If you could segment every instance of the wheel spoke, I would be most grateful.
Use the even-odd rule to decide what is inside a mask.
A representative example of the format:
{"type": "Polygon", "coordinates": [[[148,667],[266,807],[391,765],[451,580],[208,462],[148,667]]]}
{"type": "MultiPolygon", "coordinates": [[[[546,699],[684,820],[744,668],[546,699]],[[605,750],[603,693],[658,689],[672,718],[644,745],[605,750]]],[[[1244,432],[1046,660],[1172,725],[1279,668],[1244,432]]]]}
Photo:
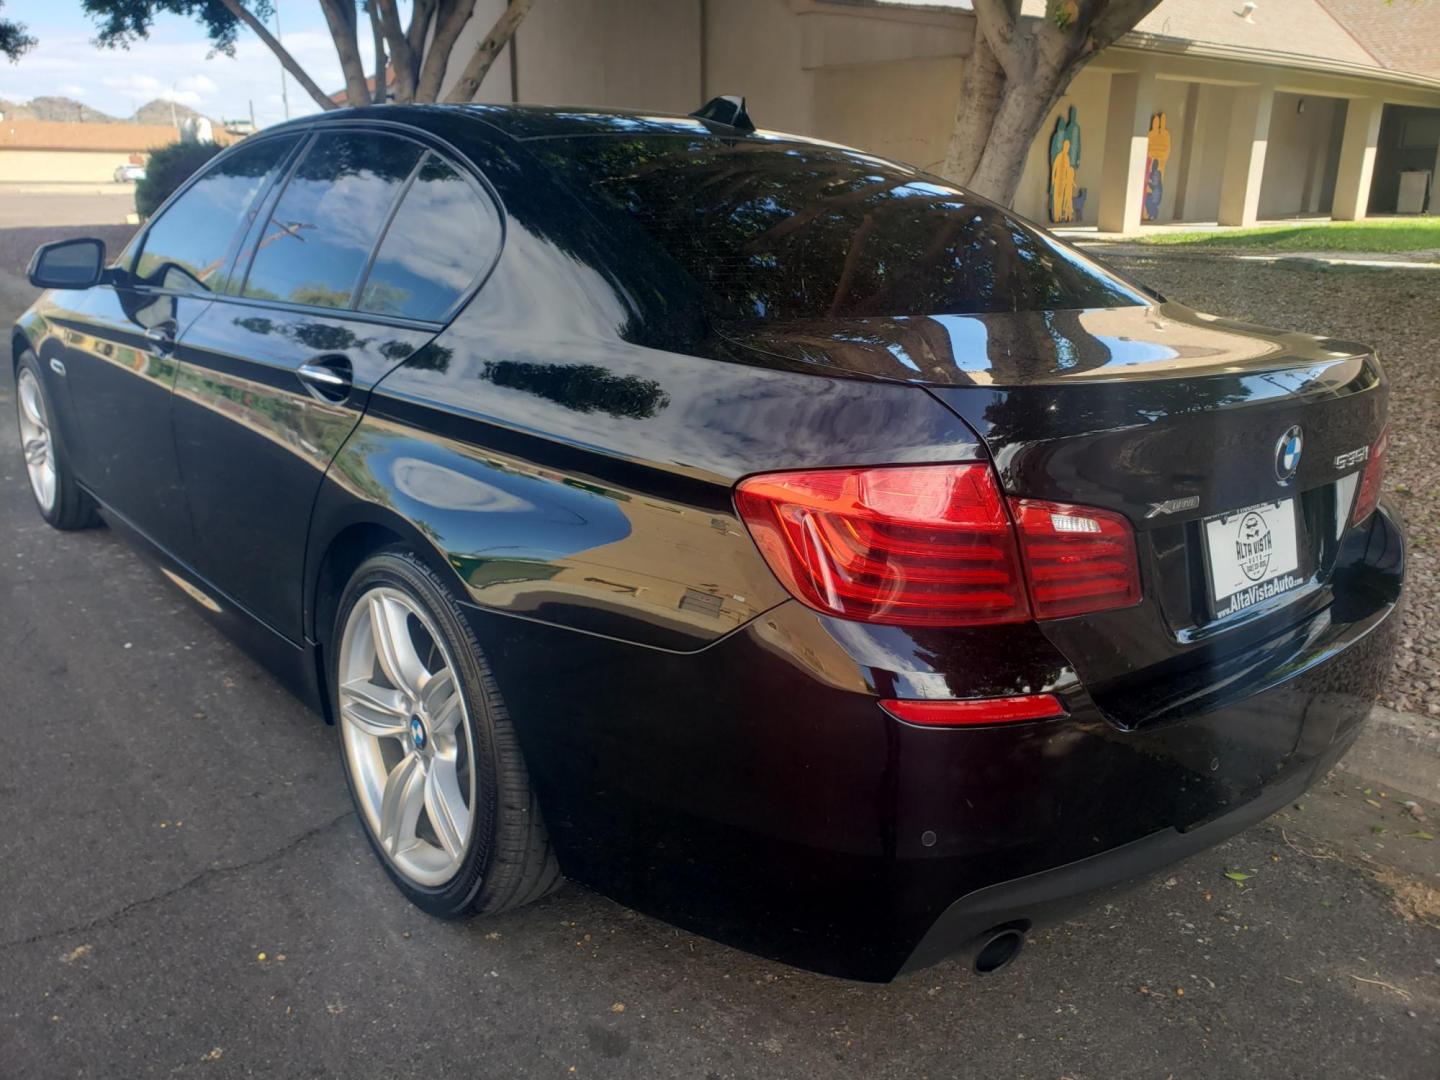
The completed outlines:
{"type": "Polygon", "coordinates": [[[379,818],[379,831],[381,842],[393,856],[402,850],[402,841],[414,841],[417,821],[424,802],[425,774],[418,755],[411,754],[403,758],[390,773],[385,784],[379,818]]]}
{"type": "Polygon", "coordinates": [[[341,710],[344,718],[369,735],[376,738],[392,737],[401,738],[405,735],[408,715],[402,691],[383,688],[366,679],[358,679],[341,686],[341,710]]]}
{"type": "Polygon", "coordinates": [[[459,699],[451,669],[445,667],[429,676],[422,689],[421,701],[433,733],[447,734],[454,730],[459,718],[459,699]]]}
{"type": "Polygon", "coordinates": [[[469,810],[464,803],[454,762],[438,757],[432,763],[425,782],[424,803],[431,823],[447,854],[454,860],[462,854],[469,825],[469,810]]]}
{"type": "Polygon", "coordinates": [[[373,640],[378,659],[387,679],[398,689],[413,699],[418,698],[418,691],[427,673],[413,645],[407,623],[408,612],[404,606],[383,595],[375,595],[370,598],[369,609],[373,640]]]}
{"type": "Polygon", "coordinates": [[[22,408],[28,420],[34,425],[44,431],[47,427],[39,398],[38,384],[32,377],[22,380],[20,398],[22,408]]]}

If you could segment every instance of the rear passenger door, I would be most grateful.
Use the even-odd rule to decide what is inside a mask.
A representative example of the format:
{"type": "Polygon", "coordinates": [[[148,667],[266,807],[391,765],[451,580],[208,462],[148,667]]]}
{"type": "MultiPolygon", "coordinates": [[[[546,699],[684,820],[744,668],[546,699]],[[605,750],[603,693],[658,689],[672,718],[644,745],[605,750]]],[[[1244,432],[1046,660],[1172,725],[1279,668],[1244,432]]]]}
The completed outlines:
{"type": "Polygon", "coordinates": [[[311,507],[324,472],[365,409],[370,390],[386,373],[428,344],[499,252],[500,213],[482,185],[458,163],[420,141],[385,131],[325,125],[314,135],[258,216],[230,289],[184,331],[174,402],[174,429],[195,534],[195,567],[218,589],[292,642],[302,638],[302,571],[311,507]]]}

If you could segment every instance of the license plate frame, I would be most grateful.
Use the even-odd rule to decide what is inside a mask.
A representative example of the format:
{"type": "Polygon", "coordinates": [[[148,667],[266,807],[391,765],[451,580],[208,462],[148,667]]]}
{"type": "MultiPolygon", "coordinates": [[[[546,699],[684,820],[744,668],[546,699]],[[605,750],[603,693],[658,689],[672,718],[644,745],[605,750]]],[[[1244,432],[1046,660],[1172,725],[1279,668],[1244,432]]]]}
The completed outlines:
{"type": "Polygon", "coordinates": [[[1220,620],[1299,587],[1303,582],[1299,500],[1295,497],[1287,497],[1206,516],[1200,523],[1206,581],[1206,601],[1213,617],[1220,620]]]}

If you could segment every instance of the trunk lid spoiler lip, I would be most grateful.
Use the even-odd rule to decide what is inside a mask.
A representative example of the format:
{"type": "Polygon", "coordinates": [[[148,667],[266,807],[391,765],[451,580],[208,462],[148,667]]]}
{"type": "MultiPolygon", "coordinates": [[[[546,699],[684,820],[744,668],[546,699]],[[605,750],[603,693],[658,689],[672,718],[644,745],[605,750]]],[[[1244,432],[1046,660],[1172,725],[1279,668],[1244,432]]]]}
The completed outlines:
{"type": "Polygon", "coordinates": [[[739,350],[733,359],[819,374],[941,387],[1019,388],[1025,386],[1097,385],[1215,377],[1311,368],[1372,355],[1374,351],[1360,343],[1268,328],[1197,312],[1179,303],[1122,307],[976,314],[731,322],[715,323],[715,333],[725,351],[739,350]]]}

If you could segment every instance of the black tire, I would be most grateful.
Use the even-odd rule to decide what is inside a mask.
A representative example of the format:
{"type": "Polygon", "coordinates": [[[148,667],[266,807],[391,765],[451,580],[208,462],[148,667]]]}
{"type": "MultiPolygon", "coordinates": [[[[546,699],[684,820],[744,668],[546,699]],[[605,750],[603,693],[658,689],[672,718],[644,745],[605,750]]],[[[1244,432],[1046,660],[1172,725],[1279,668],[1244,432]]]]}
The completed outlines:
{"type": "Polygon", "coordinates": [[[80,486],[69,463],[68,452],[61,434],[54,421],[55,414],[38,361],[33,352],[27,350],[21,353],[15,372],[17,424],[23,407],[19,390],[23,371],[28,372],[35,380],[50,439],[50,455],[55,475],[55,496],[50,506],[44,505],[33,486],[26,481],[38,510],[47,523],[57,529],[67,531],[89,528],[101,523],[95,502],[80,486]]]}
{"type": "Polygon", "coordinates": [[[342,594],[331,638],[327,667],[331,701],[339,702],[338,681],[340,642],[348,620],[359,599],[378,585],[402,591],[426,611],[444,641],[465,702],[474,753],[473,766],[477,781],[468,842],[459,868],[449,881],[431,888],[410,880],[393,864],[366,816],[343,742],[342,721],[337,715],[336,729],[346,780],[359,818],[379,861],[401,892],[416,906],[437,917],[456,918],[474,913],[492,914],[522,906],[553,892],[563,881],[531,784],[516,734],[492,673],[450,590],[422,561],[404,550],[385,550],[371,557],[356,570],[342,594]]]}

